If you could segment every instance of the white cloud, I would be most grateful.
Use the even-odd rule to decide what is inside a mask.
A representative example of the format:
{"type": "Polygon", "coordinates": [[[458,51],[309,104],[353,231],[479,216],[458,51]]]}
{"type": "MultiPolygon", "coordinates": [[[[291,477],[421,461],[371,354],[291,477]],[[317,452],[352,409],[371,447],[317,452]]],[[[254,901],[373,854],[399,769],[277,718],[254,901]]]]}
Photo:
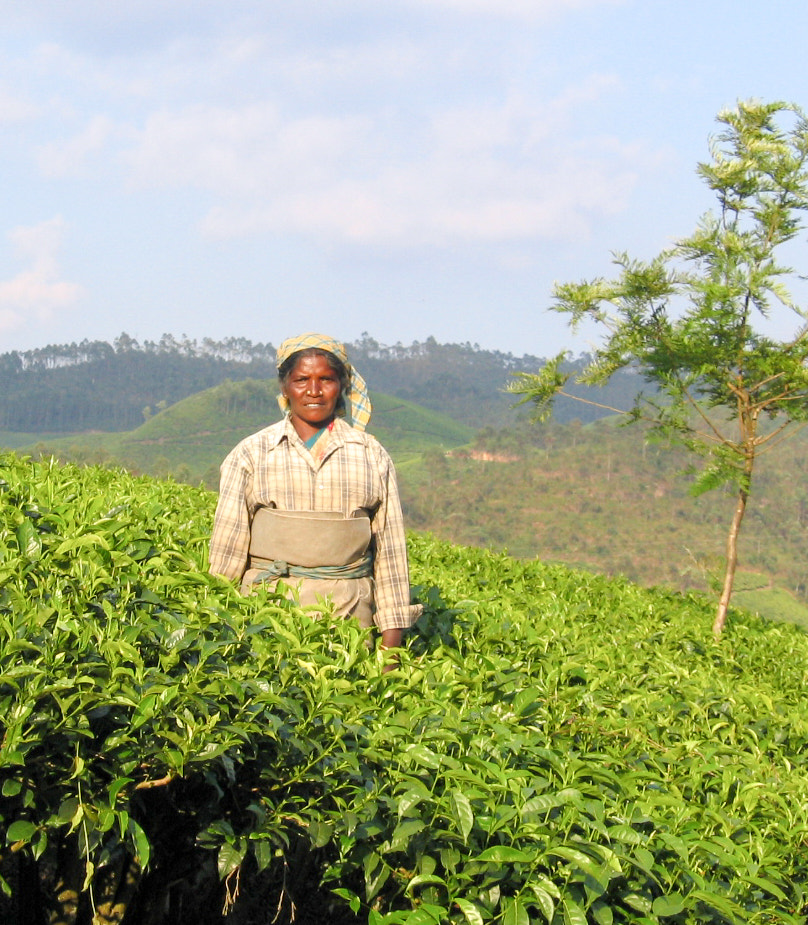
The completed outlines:
{"type": "Polygon", "coordinates": [[[0,330],[13,330],[23,328],[27,322],[48,320],[58,311],[74,305],[84,293],[81,286],[61,279],[61,271],[57,258],[65,226],[60,216],[33,226],[19,227],[11,231],[8,236],[14,246],[18,258],[25,266],[17,275],[10,279],[0,282],[0,330]]]}
{"type": "MultiPolygon", "coordinates": [[[[102,49],[106,38],[107,48],[118,49],[125,43],[156,44],[177,34],[200,33],[219,28],[223,22],[242,21],[257,27],[268,28],[275,24],[304,24],[310,28],[314,19],[325,16],[329,21],[350,20],[355,23],[362,17],[378,12],[378,0],[342,0],[337,4],[324,4],[319,0],[229,0],[132,0],[126,3],[111,3],[107,0],[28,0],[23,4],[15,0],[0,0],[0,14],[11,27],[48,26],[80,42],[102,49]]],[[[390,11],[398,17],[444,9],[463,17],[485,16],[506,19],[516,18],[531,21],[564,15],[598,7],[623,5],[628,0],[386,0],[390,11]]]]}
{"type": "MultiPolygon", "coordinates": [[[[615,89],[613,77],[582,75],[569,89],[553,93],[521,76],[512,76],[522,95],[509,88],[507,54],[500,49],[487,58],[486,73],[496,75],[483,94],[472,84],[479,66],[480,34],[453,43],[404,31],[346,38],[322,49],[315,38],[287,46],[255,0],[245,0],[239,12],[253,12],[264,29],[227,31],[207,42],[167,43],[156,56],[114,59],[80,58],[53,46],[48,56],[51,77],[65,69],[81,87],[97,86],[99,95],[82,115],[65,112],[65,125],[84,117],[83,127],[37,148],[37,164],[49,180],[80,176],[91,163],[124,168],[129,190],[199,190],[203,232],[212,238],[290,232],[335,244],[345,242],[405,246],[572,236],[584,233],[594,218],[623,205],[636,172],[628,144],[604,154],[574,141],[586,133],[584,112],[615,89]],[[415,88],[415,102],[401,95],[402,87],[415,88]],[[125,105],[107,109],[106,93],[125,105]],[[241,86],[231,105],[227,87],[241,86]],[[145,109],[163,91],[158,110],[145,109]],[[201,91],[191,78],[203,80],[201,91]]],[[[504,16],[558,15],[622,0],[395,0],[396,9],[417,12],[426,4],[453,8],[460,17],[486,13],[504,16]]],[[[133,17],[159,15],[159,3],[136,0],[130,12],[133,17]]],[[[211,16],[225,7],[209,0],[203,6],[211,16]]],[[[351,0],[347,7],[361,8],[367,0],[351,0]]]]}
{"type": "Polygon", "coordinates": [[[220,206],[210,211],[203,224],[203,231],[214,238],[267,233],[290,233],[318,237],[332,244],[340,242],[382,246],[449,246],[472,242],[508,242],[547,239],[572,240],[589,235],[594,218],[623,209],[637,176],[628,163],[610,168],[580,153],[570,153],[561,165],[543,170],[515,169],[489,161],[419,165],[383,171],[373,179],[337,183],[318,190],[293,189],[260,206],[220,206]]]}
{"type": "Polygon", "coordinates": [[[281,189],[324,184],[330,181],[363,144],[371,144],[370,121],[364,117],[342,117],[318,116],[284,119],[273,103],[263,103],[232,110],[217,107],[195,107],[179,112],[161,112],[150,117],[134,148],[121,156],[132,172],[132,184],[137,187],[192,186],[226,197],[268,197],[281,189]]]}
{"type": "Polygon", "coordinates": [[[45,177],[54,178],[75,175],[81,171],[90,156],[102,152],[108,141],[115,131],[115,127],[111,120],[104,116],[97,116],[92,118],[88,126],[81,132],[66,141],[54,141],[40,147],[37,153],[37,162],[45,177]]]}
{"type": "Polygon", "coordinates": [[[515,18],[533,20],[571,13],[594,7],[622,5],[627,0],[409,0],[415,6],[443,7],[463,15],[483,14],[502,18],[515,18]]]}
{"type": "Polygon", "coordinates": [[[552,237],[568,239],[587,234],[593,220],[624,208],[641,169],[654,159],[634,143],[592,136],[575,123],[582,104],[595,104],[617,86],[611,78],[594,76],[541,104],[515,95],[499,103],[447,109],[410,125],[403,111],[367,111],[365,115],[286,117],[275,104],[263,103],[237,109],[198,107],[153,115],[125,158],[135,187],[189,187],[204,190],[216,201],[201,224],[207,236],[225,238],[270,233],[312,236],[333,245],[343,242],[388,246],[450,245],[470,241],[510,241],[552,237]]]}
{"type": "MultiPolygon", "coordinates": [[[[81,59],[51,51],[51,77],[66,67],[81,87],[99,86],[98,94],[82,113],[64,112],[61,124],[80,129],[39,146],[36,163],[51,181],[82,175],[92,163],[110,174],[121,168],[128,191],[156,190],[168,200],[176,192],[197,190],[200,230],[210,238],[292,234],[332,246],[344,243],[391,247],[451,246],[468,243],[585,237],[595,221],[624,207],[643,165],[632,138],[603,143],[587,125],[587,117],[621,87],[612,75],[579,73],[572,83],[551,90],[546,68],[533,65],[531,54],[511,71],[507,52],[475,33],[453,42],[439,36],[418,40],[409,30],[343,38],[329,47],[318,47],[316,38],[286,45],[282,32],[229,30],[208,42],[180,42],[141,58],[81,59]],[[485,92],[479,87],[479,52],[485,52],[485,92]],[[109,87],[119,107],[108,106],[109,87]]],[[[431,0],[470,16],[490,9],[495,15],[559,14],[618,0],[431,0]]],[[[427,0],[396,0],[397,10],[420,10],[427,0]]],[[[160,5],[136,3],[141,12],[156,14],[160,5]]],[[[260,8],[246,0],[244,10],[260,8]]]]}
{"type": "Polygon", "coordinates": [[[15,93],[0,84],[0,124],[24,121],[33,118],[37,113],[37,106],[15,93]]]}

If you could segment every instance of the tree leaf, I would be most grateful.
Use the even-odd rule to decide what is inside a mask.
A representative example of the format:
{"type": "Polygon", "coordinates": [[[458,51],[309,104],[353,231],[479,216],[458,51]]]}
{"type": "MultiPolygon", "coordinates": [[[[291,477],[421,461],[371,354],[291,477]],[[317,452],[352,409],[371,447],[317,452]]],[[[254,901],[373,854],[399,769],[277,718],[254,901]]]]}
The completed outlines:
{"type": "Polygon", "coordinates": [[[228,875],[239,867],[244,858],[246,848],[231,842],[225,842],[219,849],[217,857],[217,866],[220,879],[225,879],[228,875]]]}
{"type": "Polygon", "coordinates": [[[34,823],[27,820],[15,820],[8,828],[6,835],[6,840],[7,844],[12,844],[18,842],[27,842],[31,840],[37,831],[37,827],[34,823]]]}
{"type": "Polygon", "coordinates": [[[502,901],[502,906],[503,910],[502,917],[502,921],[503,925],[530,925],[530,921],[527,908],[523,902],[518,898],[514,898],[508,897],[502,901]]]}
{"type": "Polygon", "coordinates": [[[680,894],[672,893],[658,897],[653,901],[652,910],[655,915],[662,916],[672,916],[677,915],[684,911],[686,907],[685,898],[680,894]]]}
{"type": "Polygon", "coordinates": [[[477,906],[471,901],[461,898],[456,898],[452,901],[460,909],[469,925],[483,925],[484,921],[483,917],[477,906]]]}
{"type": "Polygon", "coordinates": [[[451,795],[454,818],[463,837],[464,842],[467,842],[474,823],[474,813],[469,800],[461,791],[454,790],[451,795]]]}
{"type": "Polygon", "coordinates": [[[522,850],[506,846],[494,846],[486,849],[473,859],[481,862],[494,863],[531,862],[535,856],[522,850]]]}

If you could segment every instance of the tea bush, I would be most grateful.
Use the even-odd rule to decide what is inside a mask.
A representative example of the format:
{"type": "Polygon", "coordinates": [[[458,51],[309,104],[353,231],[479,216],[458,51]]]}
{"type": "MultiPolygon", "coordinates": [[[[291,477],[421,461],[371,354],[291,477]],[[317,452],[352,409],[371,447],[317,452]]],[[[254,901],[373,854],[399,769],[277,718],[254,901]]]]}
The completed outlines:
{"type": "Polygon", "coordinates": [[[808,801],[806,680],[808,645],[801,631],[736,614],[720,644],[710,634],[711,603],[589,574],[441,543],[429,536],[410,536],[413,584],[426,612],[408,638],[399,668],[387,674],[352,621],[312,620],[291,603],[263,591],[247,599],[204,569],[214,498],[209,492],[112,471],[37,463],[10,455],[0,458],[0,819],[6,918],[30,921],[146,923],[308,921],[417,925],[445,922],[570,925],[804,922],[808,801]]]}

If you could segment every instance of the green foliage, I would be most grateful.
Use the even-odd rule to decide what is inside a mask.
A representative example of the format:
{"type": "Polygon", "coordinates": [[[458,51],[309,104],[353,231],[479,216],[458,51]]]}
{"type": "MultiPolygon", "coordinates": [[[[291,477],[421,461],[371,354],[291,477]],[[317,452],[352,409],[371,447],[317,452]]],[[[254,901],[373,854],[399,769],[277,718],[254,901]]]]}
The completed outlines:
{"type": "Polygon", "coordinates": [[[428,922],[485,923],[803,923],[808,803],[806,677],[808,639],[794,629],[739,616],[718,646],[704,630],[705,602],[562,568],[411,537],[412,577],[426,614],[409,636],[399,669],[387,674],[352,621],[310,620],[293,605],[263,592],[246,599],[205,571],[205,549],[215,497],[205,492],[108,470],[37,464],[5,455],[0,486],[0,824],[5,876],[14,860],[35,865],[44,893],[75,894],[81,922],[125,899],[132,920],[218,922],[223,901],[245,922],[251,901],[279,911],[279,922],[318,899],[320,920],[416,925],[428,922]]]}
{"type": "Polygon", "coordinates": [[[0,355],[0,426],[7,430],[43,432],[76,432],[90,429],[112,431],[134,428],[152,413],[189,395],[211,387],[227,379],[271,376],[273,372],[274,349],[263,345],[248,345],[231,338],[217,344],[205,340],[201,346],[184,338],[181,343],[165,334],[158,343],[146,342],[141,346],[124,334],[112,344],[100,341],[55,345],[22,353],[14,352],[0,355]]]}
{"type": "MultiPolygon", "coordinates": [[[[792,298],[784,281],[795,273],[781,261],[782,248],[803,229],[803,213],[808,207],[808,121],[796,105],[748,102],[717,117],[723,129],[711,145],[712,162],[699,166],[699,173],[716,196],[720,211],[704,216],[693,234],[650,261],[635,260],[624,254],[614,257],[620,272],[615,280],[558,285],[555,290],[556,310],[568,314],[572,328],[589,318],[604,327],[607,336],[578,381],[601,386],[617,371],[633,366],[658,389],[657,395],[638,395],[628,420],[648,422],[659,435],[678,442],[700,457],[703,465],[694,485],[697,493],[728,484],[735,487],[739,501],[727,535],[727,568],[714,629],[721,632],[731,592],[736,564],[735,544],[745,512],[757,456],[795,425],[808,419],[808,314],[792,298]],[[775,305],[795,314],[793,335],[779,341],[767,335],[765,323],[775,305]]],[[[511,382],[510,391],[535,405],[540,416],[548,415],[554,395],[563,390],[569,375],[559,375],[555,361],[533,376],[527,374],[511,382]]]]}
{"type": "MultiPolygon", "coordinates": [[[[659,388],[663,402],[640,393],[635,404],[634,417],[649,422],[665,436],[679,438],[691,449],[701,451],[723,482],[744,481],[745,427],[732,439],[720,419],[707,416],[715,408],[736,422],[741,411],[758,421],[766,415],[802,422],[808,414],[808,340],[804,326],[807,313],[794,302],[782,280],[794,272],[777,261],[775,253],[802,229],[801,213],[808,208],[808,122],[794,105],[747,103],[718,116],[725,129],[711,145],[713,161],[698,170],[719,200],[720,213],[705,215],[694,234],[647,263],[620,253],[614,259],[621,272],[615,280],[556,285],[554,309],[569,316],[572,328],[588,317],[604,325],[608,338],[577,378],[585,384],[602,385],[617,371],[631,365],[659,388]],[[774,302],[783,305],[797,314],[795,335],[779,343],[759,332],[755,322],[769,317],[774,302]],[[780,129],[775,119],[790,114],[794,116],[791,129],[780,129]]],[[[535,375],[523,374],[511,383],[510,392],[533,402],[544,416],[553,398],[575,374],[558,370],[558,357],[535,375]]],[[[773,435],[754,430],[755,447],[766,443],[773,435]]]]}

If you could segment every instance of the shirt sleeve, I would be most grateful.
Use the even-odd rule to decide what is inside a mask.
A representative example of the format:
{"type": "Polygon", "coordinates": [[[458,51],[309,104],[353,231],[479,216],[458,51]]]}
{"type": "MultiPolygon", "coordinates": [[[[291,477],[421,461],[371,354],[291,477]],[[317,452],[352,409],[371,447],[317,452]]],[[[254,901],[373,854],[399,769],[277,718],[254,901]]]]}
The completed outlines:
{"type": "Polygon", "coordinates": [[[376,449],[382,485],[382,495],[380,504],[372,520],[374,551],[374,576],[376,609],[375,622],[380,631],[391,629],[404,629],[412,625],[423,612],[422,605],[410,605],[410,590],[405,531],[395,469],[387,452],[378,443],[376,449]]]}
{"type": "Polygon", "coordinates": [[[247,489],[252,470],[251,461],[243,447],[239,444],[225,459],[221,466],[219,495],[209,549],[209,570],[230,579],[241,579],[247,566],[250,537],[250,524],[247,497],[247,489]]]}

